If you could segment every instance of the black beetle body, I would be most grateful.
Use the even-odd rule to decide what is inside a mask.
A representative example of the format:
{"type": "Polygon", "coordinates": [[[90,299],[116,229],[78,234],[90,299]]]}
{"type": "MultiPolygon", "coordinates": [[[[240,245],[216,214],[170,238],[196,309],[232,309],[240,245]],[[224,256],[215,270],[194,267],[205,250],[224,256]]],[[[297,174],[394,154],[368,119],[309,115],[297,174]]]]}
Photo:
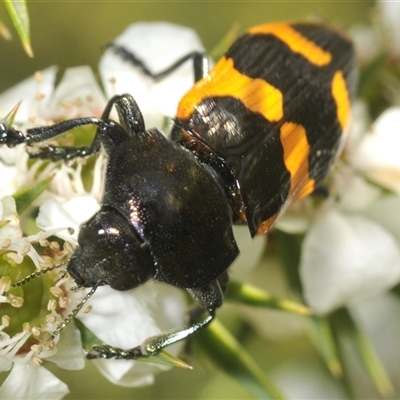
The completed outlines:
{"type": "Polygon", "coordinates": [[[239,253],[233,236],[230,207],[222,189],[203,166],[194,158],[190,152],[168,140],[162,133],[155,129],[147,131],[141,125],[135,133],[127,130],[117,137],[106,132],[108,141],[105,149],[109,158],[101,210],[81,227],[79,235],[79,245],[67,269],[78,283],[90,287],[101,281],[117,290],[127,290],[137,286],[150,278],[184,288],[200,287],[218,278],[228,267],[239,253]],[[102,261],[107,259],[117,270],[111,271],[109,266],[101,269],[102,261]],[[213,207],[203,207],[208,203],[213,207]],[[105,236],[98,233],[105,232],[105,236]]]}
{"type": "MultiPolygon", "coordinates": [[[[187,289],[200,307],[209,313],[201,322],[192,322],[188,328],[164,333],[148,339],[140,346],[127,350],[106,346],[95,346],[88,356],[92,358],[135,358],[150,355],[173,343],[186,338],[207,325],[213,318],[223,299],[221,287],[226,271],[238,254],[232,230],[232,223],[248,223],[251,235],[267,232],[289,203],[312,193],[328,172],[341,146],[348,123],[356,81],[356,64],[352,44],[337,31],[320,25],[278,23],[254,27],[237,40],[208,75],[204,67],[206,56],[192,52],[158,75],[153,75],[143,63],[123,48],[111,44],[114,51],[155,79],[161,78],[189,59],[193,60],[197,83],[180,101],[170,141],[157,129],[146,130],[140,110],[131,95],[116,96],[109,101],[101,118],[85,118],[69,120],[47,127],[29,129],[23,141],[29,146],[38,145],[74,127],[91,124],[99,126],[92,146],[85,148],[49,146],[40,148],[33,156],[55,160],[84,157],[97,153],[103,147],[109,158],[106,172],[105,187],[100,210],[80,228],[78,245],[66,268],[79,286],[92,287],[108,285],[117,290],[129,290],[151,279],[187,289]],[[118,112],[119,123],[110,119],[110,112],[114,105],[118,112]]],[[[0,143],[10,146],[21,143],[21,133],[2,124],[0,128],[0,143]]]]}

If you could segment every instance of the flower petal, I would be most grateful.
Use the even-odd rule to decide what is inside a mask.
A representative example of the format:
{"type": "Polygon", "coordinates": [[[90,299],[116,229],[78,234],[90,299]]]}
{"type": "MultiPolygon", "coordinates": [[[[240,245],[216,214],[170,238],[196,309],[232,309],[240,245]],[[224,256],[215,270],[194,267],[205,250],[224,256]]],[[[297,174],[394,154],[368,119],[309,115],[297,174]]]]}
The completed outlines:
{"type": "Polygon", "coordinates": [[[365,173],[369,178],[382,185],[400,193],[400,158],[397,151],[400,147],[400,133],[398,128],[400,124],[400,107],[392,107],[381,114],[374,124],[371,132],[365,135],[358,148],[352,156],[351,161],[354,166],[365,173]]]}
{"type": "Polygon", "coordinates": [[[0,244],[4,240],[9,239],[13,240],[22,238],[23,233],[20,225],[19,217],[16,210],[16,203],[13,197],[9,196],[5,196],[2,200],[0,200],[2,211],[2,221],[9,221],[6,225],[0,229],[0,244]]]}
{"type": "Polygon", "coordinates": [[[396,1],[379,0],[377,3],[382,16],[382,26],[386,31],[393,56],[400,57],[400,27],[399,23],[400,11],[400,2],[396,1]]]}
{"type": "MultiPolygon", "coordinates": [[[[160,127],[162,114],[170,116],[175,114],[178,102],[184,93],[192,86],[194,81],[193,70],[193,63],[188,61],[160,82],[156,83],[141,71],[114,54],[111,50],[107,50],[100,61],[99,69],[106,92],[110,96],[116,94],[129,93],[133,95],[139,106],[145,118],[147,125],[160,127]],[[157,117],[154,106],[162,111],[157,117]]],[[[195,31],[191,29],[165,22],[135,23],[129,27],[114,41],[133,53],[154,73],[160,72],[170,66],[179,59],[193,51],[205,51],[195,31]]]]}
{"type": "Polygon", "coordinates": [[[382,50],[383,45],[381,36],[377,34],[377,30],[370,26],[360,25],[356,25],[351,28],[349,33],[354,44],[356,49],[356,53],[359,61],[363,66],[370,62],[380,54],[382,50]]]}
{"type": "Polygon", "coordinates": [[[83,369],[85,365],[85,361],[82,349],[82,343],[80,333],[78,329],[72,324],[70,324],[63,330],[61,336],[60,334],[60,339],[57,343],[57,353],[46,359],[52,362],[60,368],[67,370],[78,370],[83,369]]]}
{"type": "MultiPolygon", "coordinates": [[[[98,288],[96,294],[90,299],[93,309],[87,314],[81,314],[77,317],[97,336],[104,342],[122,348],[129,348],[139,345],[146,339],[163,331],[184,326],[186,302],[182,291],[169,285],[149,282],[129,292],[120,292],[107,287],[98,288]]],[[[162,366],[135,361],[103,360],[95,360],[96,364],[100,370],[110,381],[119,385],[132,387],[151,384],[156,373],[167,368],[162,366]]],[[[176,355],[181,347],[181,343],[167,348],[169,352],[176,355]]]]}
{"type": "Polygon", "coordinates": [[[43,367],[38,367],[31,364],[14,364],[14,365],[10,373],[0,389],[0,398],[5,399],[62,399],[65,395],[69,393],[68,387],[61,381],[46,369],[43,367]]]}
{"type": "Polygon", "coordinates": [[[341,211],[354,212],[361,212],[377,202],[377,200],[381,197],[382,193],[381,189],[375,185],[372,184],[358,174],[351,168],[342,167],[336,171],[334,178],[335,180],[335,185],[339,194],[339,203],[341,211]]]}
{"type": "Polygon", "coordinates": [[[67,230],[60,231],[56,236],[68,241],[77,240],[80,224],[90,218],[99,208],[97,201],[91,196],[80,196],[72,199],[62,204],[56,200],[52,199],[45,201],[40,207],[38,216],[36,220],[37,225],[45,231],[56,228],[73,228],[74,232],[72,236],[67,230]]]}
{"type": "Polygon", "coordinates": [[[240,252],[239,256],[229,268],[229,275],[234,279],[238,280],[242,279],[258,264],[265,249],[267,238],[263,235],[259,235],[253,238],[252,239],[247,226],[234,226],[233,228],[236,241],[237,241],[240,252]]]}
{"type": "Polygon", "coordinates": [[[300,271],[305,297],[309,305],[320,313],[325,313],[360,298],[384,291],[395,285],[400,280],[400,253],[398,245],[392,235],[378,224],[366,218],[358,216],[346,216],[333,208],[319,216],[304,240],[300,265],[300,271]]]}
{"type": "Polygon", "coordinates": [[[22,100],[21,104],[14,120],[14,124],[26,124],[31,116],[37,116],[38,110],[44,108],[47,104],[53,91],[57,68],[53,66],[44,70],[38,75],[28,78],[15,86],[4,92],[0,96],[0,118],[4,117],[18,102],[22,100]],[[38,100],[38,93],[40,93],[40,100],[38,100]]]}
{"type": "Polygon", "coordinates": [[[100,116],[106,103],[105,97],[100,88],[90,67],[88,66],[80,66],[66,69],[62,78],[55,90],[48,108],[48,119],[68,119],[86,116],[100,116]]]}
{"type": "Polygon", "coordinates": [[[396,239],[399,244],[400,242],[400,197],[395,195],[387,195],[378,200],[372,204],[365,210],[365,214],[370,218],[375,221],[381,225],[391,233],[396,239]]]}

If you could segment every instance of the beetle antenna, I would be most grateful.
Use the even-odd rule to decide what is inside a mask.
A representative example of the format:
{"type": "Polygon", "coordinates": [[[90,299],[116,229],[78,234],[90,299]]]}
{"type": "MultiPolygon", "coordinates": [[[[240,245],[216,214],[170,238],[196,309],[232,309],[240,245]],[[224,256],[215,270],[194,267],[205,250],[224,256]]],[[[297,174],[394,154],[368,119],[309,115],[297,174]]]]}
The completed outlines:
{"type": "Polygon", "coordinates": [[[78,305],[72,311],[58,326],[54,331],[51,336],[51,340],[53,340],[72,320],[78,313],[89,299],[95,292],[98,286],[98,284],[96,284],[86,295],[78,305]]]}
{"type": "MultiPolygon", "coordinates": [[[[22,286],[30,281],[35,278],[40,277],[40,276],[56,269],[63,265],[64,265],[70,261],[66,259],[66,261],[59,264],[57,264],[42,268],[34,272],[20,280],[16,282],[11,286],[16,287],[22,286]]],[[[61,280],[67,273],[67,269],[60,271],[61,273],[61,280]]]]}

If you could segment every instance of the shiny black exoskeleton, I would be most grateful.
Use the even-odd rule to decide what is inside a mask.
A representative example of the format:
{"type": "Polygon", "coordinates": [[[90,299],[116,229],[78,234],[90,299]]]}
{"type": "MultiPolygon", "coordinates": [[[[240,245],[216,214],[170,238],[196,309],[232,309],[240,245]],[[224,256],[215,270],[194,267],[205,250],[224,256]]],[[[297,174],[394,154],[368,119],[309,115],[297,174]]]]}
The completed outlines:
{"type": "Polygon", "coordinates": [[[26,137],[20,132],[3,124],[0,126],[1,144],[12,146],[23,142],[34,151],[30,156],[55,160],[89,156],[103,148],[108,157],[104,191],[100,210],[81,226],[77,247],[68,263],[67,270],[79,287],[91,287],[108,285],[117,290],[130,290],[151,279],[187,289],[200,307],[208,312],[208,316],[199,322],[194,322],[187,328],[157,335],[136,348],[124,350],[105,345],[96,347],[88,354],[88,358],[133,358],[154,354],[166,346],[183,339],[205,326],[213,319],[216,309],[222,304],[223,292],[218,281],[239,253],[232,231],[232,210],[216,170],[201,162],[186,148],[169,140],[157,129],[145,130],[143,118],[137,105],[131,95],[114,96],[109,102],[101,118],[84,118],[69,120],[47,127],[28,129],[26,137]],[[48,140],[66,131],[82,125],[98,125],[96,135],[91,146],[84,148],[50,146],[40,147],[48,140]],[[114,106],[119,114],[119,122],[109,119],[110,112],[114,106]]]}

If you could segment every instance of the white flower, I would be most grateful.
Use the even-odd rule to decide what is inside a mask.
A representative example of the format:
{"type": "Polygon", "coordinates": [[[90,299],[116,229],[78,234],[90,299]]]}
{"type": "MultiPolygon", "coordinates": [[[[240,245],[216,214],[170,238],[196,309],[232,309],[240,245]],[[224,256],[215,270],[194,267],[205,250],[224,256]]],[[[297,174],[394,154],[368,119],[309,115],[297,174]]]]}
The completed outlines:
{"type": "Polygon", "coordinates": [[[0,235],[0,244],[1,248],[0,252],[12,251],[14,261],[21,263],[25,255],[28,255],[33,261],[37,268],[39,268],[39,264],[44,261],[38,254],[32,245],[29,238],[24,237],[20,225],[19,217],[17,213],[15,200],[11,196],[7,196],[0,200],[0,218],[1,222],[0,235]]]}
{"type": "Polygon", "coordinates": [[[308,232],[304,241],[300,268],[304,291],[307,302],[316,312],[325,313],[356,300],[365,297],[388,290],[400,281],[400,251],[399,244],[389,232],[377,223],[364,216],[347,215],[335,209],[331,208],[321,214],[316,220],[308,232]]]}
{"type": "MultiPolygon", "coordinates": [[[[182,96],[194,84],[193,63],[190,59],[165,78],[158,82],[147,76],[138,68],[116,56],[110,48],[104,54],[99,64],[99,69],[107,95],[110,97],[116,94],[130,93],[136,100],[143,114],[146,124],[149,128],[156,127],[162,128],[164,116],[171,117],[175,115],[178,103],[182,96]]],[[[121,45],[133,53],[154,73],[160,72],[169,67],[179,59],[194,51],[204,52],[203,46],[194,30],[165,22],[144,22],[131,25],[113,42],[121,45]]]]}
{"type": "MultiPolygon", "coordinates": [[[[0,116],[5,116],[17,103],[21,101],[13,123],[23,132],[30,127],[44,125],[56,120],[86,116],[100,116],[106,102],[105,98],[95,80],[93,73],[89,67],[84,66],[67,69],[59,85],[54,89],[54,83],[56,76],[56,68],[52,67],[38,73],[0,95],[0,116]]],[[[0,173],[4,177],[0,184],[0,196],[13,194],[18,190],[50,176],[56,171],[55,164],[50,163],[44,170],[38,170],[44,162],[38,160],[33,167],[28,169],[28,155],[23,145],[10,149],[4,146],[0,150],[0,173]]],[[[56,177],[53,182],[58,182],[56,177]]]]}
{"type": "Polygon", "coordinates": [[[369,63],[381,54],[383,45],[381,37],[373,27],[369,25],[356,25],[351,28],[349,32],[353,41],[356,51],[358,57],[358,61],[363,65],[369,63]]]}
{"type": "Polygon", "coordinates": [[[251,270],[253,270],[259,262],[264,251],[267,240],[266,235],[259,235],[253,238],[252,239],[248,228],[248,226],[233,226],[234,236],[240,250],[240,253],[238,257],[229,268],[228,272],[231,279],[239,281],[244,280],[251,270]]]}
{"type": "Polygon", "coordinates": [[[327,313],[339,307],[349,305],[359,300],[388,290],[400,282],[400,221],[398,210],[400,203],[400,166],[397,152],[400,142],[400,136],[397,127],[400,122],[400,109],[394,107],[385,111],[373,124],[371,130],[362,137],[352,138],[345,153],[349,161],[349,165],[342,164],[336,169],[334,177],[338,201],[325,204],[316,214],[303,242],[300,266],[300,271],[305,297],[309,305],[319,313],[327,313]],[[397,195],[391,195],[366,181],[366,177],[385,187],[395,191],[397,195]]]}
{"type": "Polygon", "coordinates": [[[398,151],[400,147],[400,107],[391,107],[383,112],[373,124],[370,131],[364,136],[355,152],[352,156],[351,161],[355,168],[363,172],[369,178],[379,184],[397,192],[400,193],[400,159],[398,151]]]}
{"type": "Polygon", "coordinates": [[[44,368],[26,364],[16,364],[4,382],[0,389],[0,398],[5,399],[62,399],[69,391],[66,385],[55,377],[54,375],[44,368]]]}
{"type": "Polygon", "coordinates": [[[400,4],[398,1],[394,1],[378,0],[377,5],[378,5],[378,9],[381,13],[382,25],[387,35],[387,39],[389,42],[389,48],[392,54],[396,57],[400,57],[400,28],[399,24],[400,16],[400,4]]]}
{"type": "Polygon", "coordinates": [[[49,67],[9,89],[0,95],[0,116],[2,117],[8,114],[18,102],[22,101],[15,116],[14,123],[18,126],[24,126],[29,123],[32,119],[40,118],[45,112],[49,103],[52,94],[54,90],[54,84],[56,77],[57,69],[54,67],[49,67]]]}
{"type": "MultiPolygon", "coordinates": [[[[19,217],[16,211],[15,201],[11,196],[3,198],[0,202],[0,233],[1,253],[3,257],[0,267],[1,274],[0,283],[0,312],[1,316],[0,335],[0,371],[12,370],[0,390],[0,398],[49,398],[62,398],[67,391],[66,387],[60,380],[40,366],[44,358],[57,364],[68,364],[68,369],[81,369],[83,365],[82,351],[78,355],[73,349],[81,349],[80,338],[76,336],[77,331],[71,328],[63,336],[61,342],[68,340],[69,344],[68,348],[57,347],[61,338],[49,342],[50,337],[57,326],[64,318],[64,312],[69,313],[80,300],[78,295],[70,292],[70,284],[66,279],[60,280],[55,286],[51,279],[44,280],[41,289],[41,295],[38,300],[40,304],[24,304],[24,291],[18,293],[10,290],[12,279],[8,274],[13,276],[21,269],[21,274],[26,274],[25,257],[28,256],[38,268],[46,265],[48,260],[38,254],[31,243],[40,241],[43,247],[51,246],[44,238],[56,232],[41,233],[24,238],[20,225],[19,217]],[[47,312],[42,318],[38,318],[37,309],[47,312]],[[10,336],[7,332],[10,326],[18,332],[10,336]],[[42,304],[46,304],[48,300],[48,311],[41,310],[42,304]],[[43,379],[47,380],[46,384],[40,385],[43,379]],[[18,385],[14,384],[16,379],[20,379],[18,385]],[[58,307],[56,298],[61,302],[58,307]],[[46,396],[43,395],[43,390],[47,392],[46,396]],[[15,263],[21,265],[11,267],[15,263]],[[71,353],[76,356],[70,358],[71,353]]],[[[54,253],[54,260],[58,257],[62,258],[65,254],[53,245],[54,253]]],[[[34,297],[27,297],[33,301],[34,297]]]]}
{"type": "Polygon", "coordinates": [[[0,176],[2,177],[0,185],[0,198],[9,195],[13,194],[21,187],[25,185],[28,172],[28,164],[27,166],[28,155],[23,147],[21,145],[16,149],[10,149],[4,146],[0,150],[0,176]]]}
{"type": "MultiPolygon", "coordinates": [[[[142,344],[144,340],[159,333],[184,326],[185,322],[186,303],[183,291],[168,285],[149,281],[145,284],[129,292],[120,292],[107,287],[98,288],[95,294],[88,303],[93,307],[89,313],[79,315],[78,318],[105,343],[118,347],[128,349],[142,344]]],[[[134,387],[152,384],[156,374],[168,368],[153,364],[148,364],[132,360],[94,360],[97,367],[110,381],[121,386],[134,387]]],[[[170,354],[177,355],[182,348],[182,342],[166,348],[170,354]]]]}

